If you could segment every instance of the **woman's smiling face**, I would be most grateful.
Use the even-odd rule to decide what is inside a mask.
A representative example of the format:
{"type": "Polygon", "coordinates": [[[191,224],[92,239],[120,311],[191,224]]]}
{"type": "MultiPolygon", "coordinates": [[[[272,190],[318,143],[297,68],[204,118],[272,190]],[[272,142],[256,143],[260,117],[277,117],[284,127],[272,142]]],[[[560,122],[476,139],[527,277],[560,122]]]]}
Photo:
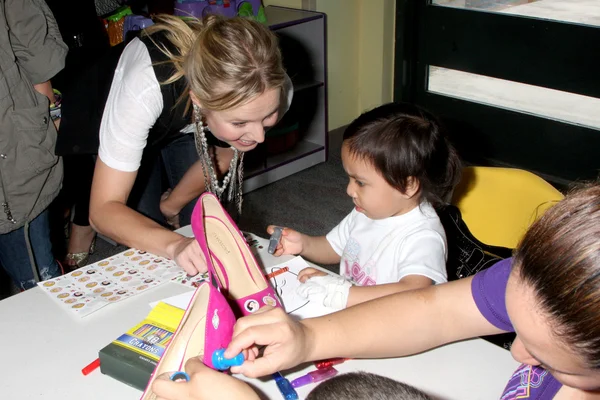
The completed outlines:
{"type": "Polygon", "coordinates": [[[280,87],[267,90],[249,102],[237,107],[228,110],[216,111],[202,109],[201,104],[195,103],[200,106],[207,126],[215,137],[229,144],[240,151],[245,152],[254,149],[258,144],[263,142],[265,138],[265,128],[273,127],[279,118],[280,97],[281,91],[280,87]]]}

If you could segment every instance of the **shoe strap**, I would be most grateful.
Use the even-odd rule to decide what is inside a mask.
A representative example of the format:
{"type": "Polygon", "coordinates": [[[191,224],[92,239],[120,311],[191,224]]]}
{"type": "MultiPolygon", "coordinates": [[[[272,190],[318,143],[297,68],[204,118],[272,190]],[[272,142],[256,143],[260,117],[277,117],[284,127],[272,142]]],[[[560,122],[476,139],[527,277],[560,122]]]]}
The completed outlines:
{"type": "Polygon", "coordinates": [[[281,303],[279,299],[275,293],[272,287],[269,285],[268,287],[257,293],[235,300],[238,306],[239,311],[245,316],[250,315],[254,313],[266,305],[276,307],[283,308],[281,303]]]}

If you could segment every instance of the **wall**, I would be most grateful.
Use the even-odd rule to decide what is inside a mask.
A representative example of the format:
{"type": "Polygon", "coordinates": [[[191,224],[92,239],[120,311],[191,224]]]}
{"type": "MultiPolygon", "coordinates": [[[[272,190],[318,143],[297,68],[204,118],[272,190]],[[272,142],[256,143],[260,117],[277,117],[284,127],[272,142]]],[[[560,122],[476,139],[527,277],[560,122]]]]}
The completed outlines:
{"type": "Polygon", "coordinates": [[[266,6],[272,5],[277,6],[281,6],[300,9],[303,8],[302,0],[263,0],[263,5],[266,6]]]}
{"type": "Polygon", "coordinates": [[[327,35],[328,87],[329,131],[347,124],[359,114],[358,106],[360,93],[359,84],[359,13],[361,0],[344,0],[342,8],[340,0],[317,0],[316,10],[327,14],[327,35]]]}
{"type": "Polygon", "coordinates": [[[273,5],[316,10],[327,14],[328,33],[327,53],[328,61],[329,129],[332,130],[349,123],[362,112],[375,106],[392,100],[393,88],[393,73],[395,0],[263,0],[264,6],[273,5]]]}
{"type": "Polygon", "coordinates": [[[359,74],[358,78],[359,92],[358,112],[361,112],[392,100],[393,96],[393,73],[394,53],[395,1],[389,0],[360,1],[359,60],[359,74]]]}

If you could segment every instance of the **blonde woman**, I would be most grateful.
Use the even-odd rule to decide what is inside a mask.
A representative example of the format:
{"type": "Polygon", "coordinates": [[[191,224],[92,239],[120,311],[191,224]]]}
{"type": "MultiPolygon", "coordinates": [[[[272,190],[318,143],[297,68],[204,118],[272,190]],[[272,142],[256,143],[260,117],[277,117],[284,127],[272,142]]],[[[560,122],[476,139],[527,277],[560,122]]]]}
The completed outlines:
{"type": "MultiPolygon", "coordinates": [[[[100,126],[99,147],[90,200],[90,221],[94,229],[123,244],[173,259],[191,275],[207,270],[196,241],[173,232],[129,207],[127,203],[145,160],[154,160],[159,151],[167,146],[178,145],[175,162],[185,175],[172,177],[174,189],[162,198],[161,209],[168,218],[177,215],[182,207],[207,189],[222,199],[234,202],[241,208],[241,189],[244,153],[253,149],[264,140],[266,127],[274,125],[289,106],[292,91],[291,84],[282,66],[281,56],[275,35],[259,23],[243,18],[226,19],[214,16],[199,20],[185,21],[165,14],[139,38],[133,39],[124,49],[117,64],[100,126]]],[[[155,195],[155,205],[160,202],[155,195]]]]}

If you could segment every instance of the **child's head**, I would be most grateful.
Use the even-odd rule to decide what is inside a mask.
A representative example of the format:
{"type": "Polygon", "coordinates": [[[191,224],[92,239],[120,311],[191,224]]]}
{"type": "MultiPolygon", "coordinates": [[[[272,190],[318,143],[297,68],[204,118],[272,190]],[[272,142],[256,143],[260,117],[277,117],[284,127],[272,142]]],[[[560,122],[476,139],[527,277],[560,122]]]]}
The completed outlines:
{"type": "Polygon", "coordinates": [[[355,372],[336,376],[320,384],[308,395],[307,400],[328,400],[343,399],[366,400],[432,400],[428,395],[413,387],[403,383],[381,376],[369,373],[361,372],[355,372]]]}
{"type": "Polygon", "coordinates": [[[364,113],[352,122],[343,134],[342,159],[345,168],[350,177],[348,193],[355,201],[356,207],[374,220],[402,214],[425,200],[436,206],[443,204],[457,182],[460,174],[460,161],[454,149],[448,141],[439,123],[431,114],[416,106],[405,103],[388,103],[364,113]]]}
{"type": "Polygon", "coordinates": [[[568,386],[586,390],[598,390],[600,386],[600,294],[600,184],[575,190],[544,213],[529,229],[516,251],[511,275],[507,287],[507,310],[518,335],[511,350],[516,361],[532,364],[542,364],[560,381],[568,386]]]}

